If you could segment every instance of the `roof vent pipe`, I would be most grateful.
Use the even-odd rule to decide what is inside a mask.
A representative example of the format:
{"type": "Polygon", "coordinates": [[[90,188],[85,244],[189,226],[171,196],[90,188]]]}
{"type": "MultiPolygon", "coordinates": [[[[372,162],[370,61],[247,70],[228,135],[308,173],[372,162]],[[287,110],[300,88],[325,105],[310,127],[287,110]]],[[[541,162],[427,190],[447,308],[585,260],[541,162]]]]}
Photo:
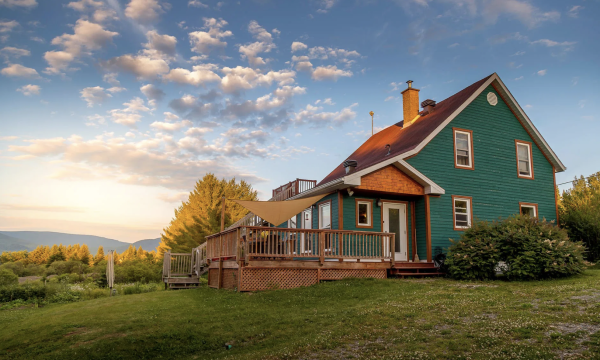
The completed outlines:
{"type": "Polygon", "coordinates": [[[347,160],[345,161],[344,161],[343,165],[346,171],[346,174],[348,174],[354,171],[356,168],[358,164],[359,163],[355,160],[347,160]]]}
{"type": "Polygon", "coordinates": [[[430,113],[432,113],[433,112],[436,105],[436,101],[429,99],[427,99],[421,103],[421,106],[425,112],[430,113]]]}
{"type": "Polygon", "coordinates": [[[391,154],[391,146],[390,144],[386,144],[385,147],[386,149],[387,147],[388,151],[386,155],[387,156],[391,154]]]}

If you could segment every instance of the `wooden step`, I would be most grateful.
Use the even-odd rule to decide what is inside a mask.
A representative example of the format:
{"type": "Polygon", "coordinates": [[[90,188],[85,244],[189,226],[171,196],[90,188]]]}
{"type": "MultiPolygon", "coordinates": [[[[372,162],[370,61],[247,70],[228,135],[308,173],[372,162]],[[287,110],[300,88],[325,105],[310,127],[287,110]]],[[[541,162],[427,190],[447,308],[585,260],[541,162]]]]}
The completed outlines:
{"type": "Polygon", "coordinates": [[[407,262],[404,262],[400,263],[395,263],[395,265],[391,268],[394,269],[434,269],[436,268],[434,263],[423,263],[417,262],[413,263],[407,262]]]}
{"type": "Polygon", "coordinates": [[[400,276],[437,276],[444,275],[444,273],[440,272],[395,272],[391,274],[393,275],[400,276]]]}
{"type": "Polygon", "coordinates": [[[198,284],[199,282],[199,278],[195,277],[187,277],[185,278],[169,278],[167,279],[167,283],[172,284],[198,284]]]}

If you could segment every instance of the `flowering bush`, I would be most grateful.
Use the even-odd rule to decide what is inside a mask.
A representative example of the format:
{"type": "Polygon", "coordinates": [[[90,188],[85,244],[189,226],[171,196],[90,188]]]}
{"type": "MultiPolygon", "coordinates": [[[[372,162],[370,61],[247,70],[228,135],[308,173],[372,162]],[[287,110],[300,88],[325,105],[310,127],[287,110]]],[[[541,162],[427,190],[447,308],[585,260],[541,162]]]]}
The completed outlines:
{"type": "Polygon", "coordinates": [[[461,237],[460,241],[453,241],[445,264],[448,268],[448,273],[455,279],[493,279],[496,275],[497,264],[503,263],[502,268],[507,279],[512,280],[530,280],[563,277],[581,273],[585,268],[583,257],[586,248],[580,243],[569,241],[566,231],[557,227],[553,223],[524,216],[514,216],[502,221],[490,222],[476,222],[471,228],[466,230],[461,237]]]}

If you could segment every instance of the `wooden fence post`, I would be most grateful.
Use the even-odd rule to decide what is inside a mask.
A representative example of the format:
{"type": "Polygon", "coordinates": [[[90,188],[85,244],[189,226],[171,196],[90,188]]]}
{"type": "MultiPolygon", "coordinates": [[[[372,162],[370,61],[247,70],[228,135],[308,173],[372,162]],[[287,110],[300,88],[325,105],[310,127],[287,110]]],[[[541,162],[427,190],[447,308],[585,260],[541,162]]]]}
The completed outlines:
{"type": "Polygon", "coordinates": [[[322,265],[324,262],[325,242],[325,234],[324,232],[320,232],[319,235],[319,254],[320,264],[322,265]]]}
{"type": "Polygon", "coordinates": [[[390,237],[391,243],[391,266],[394,267],[395,265],[395,233],[391,233],[391,239],[390,237]]]}

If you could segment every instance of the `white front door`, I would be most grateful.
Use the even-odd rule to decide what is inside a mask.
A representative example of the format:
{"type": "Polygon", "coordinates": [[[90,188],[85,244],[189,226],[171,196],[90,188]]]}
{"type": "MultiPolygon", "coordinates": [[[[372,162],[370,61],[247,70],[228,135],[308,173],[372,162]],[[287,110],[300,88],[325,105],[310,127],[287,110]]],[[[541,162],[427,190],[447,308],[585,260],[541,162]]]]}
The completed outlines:
{"type": "Polygon", "coordinates": [[[390,232],[395,233],[395,261],[407,261],[408,244],[407,241],[407,209],[405,203],[387,203],[383,202],[383,232],[390,232]]]}

